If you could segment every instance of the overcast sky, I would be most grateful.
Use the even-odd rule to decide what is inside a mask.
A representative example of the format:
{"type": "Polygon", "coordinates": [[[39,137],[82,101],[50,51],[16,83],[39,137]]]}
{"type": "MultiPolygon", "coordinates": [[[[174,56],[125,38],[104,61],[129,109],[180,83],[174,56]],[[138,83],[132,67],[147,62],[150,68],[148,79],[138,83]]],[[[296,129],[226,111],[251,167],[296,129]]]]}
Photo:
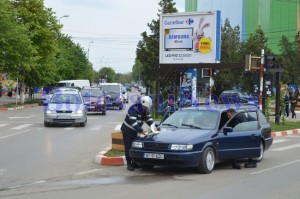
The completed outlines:
{"type": "MultiPolygon", "coordinates": [[[[140,34],[145,31],[149,32],[148,24],[154,19],[158,19],[158,4],[159,0],[44,0],[45,7],[50,8],[54,11],[61,24],[63,24],[62,33],[70,35],[75,43],[79,43],[87,53],[90,61],[93,65],[94,69],[97,71],[102,67],[108,66],[113,68],[116,73],[124,73],[131,72],[136,55],[135,53],[138,41],[142,39],[140,34]],[[69,15],[69,17],[61,17],[65,15],[69,15]]],[[[185,0],[174,0],[176,7],[180,12],[184,12],[185,0]]]]}

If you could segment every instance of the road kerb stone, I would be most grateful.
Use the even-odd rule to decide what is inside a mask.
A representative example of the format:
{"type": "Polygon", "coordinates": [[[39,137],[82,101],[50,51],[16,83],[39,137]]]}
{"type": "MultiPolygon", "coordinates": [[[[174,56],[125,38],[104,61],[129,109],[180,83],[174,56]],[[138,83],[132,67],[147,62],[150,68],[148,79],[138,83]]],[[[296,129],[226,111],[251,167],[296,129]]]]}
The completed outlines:
{"type": "Polygon", "coordinates": [[[103,150],[104,151],[99,152],[97,156],[95,158],[95,162],[96,164],[105,165],[117,166],[121,166],[126,164],[126,161],[125,156],[113,157],[108,157],[104,155],[105,153],[111,149],[111,146],[108,147],[103,150]]]}

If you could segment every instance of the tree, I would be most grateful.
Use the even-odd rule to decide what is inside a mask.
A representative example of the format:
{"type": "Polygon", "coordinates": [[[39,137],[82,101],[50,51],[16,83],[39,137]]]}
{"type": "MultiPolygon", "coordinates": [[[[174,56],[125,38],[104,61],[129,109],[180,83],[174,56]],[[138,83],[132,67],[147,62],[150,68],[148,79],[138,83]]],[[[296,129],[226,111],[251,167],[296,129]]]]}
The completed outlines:
{"type": "Polygon", "coordinates": [[[141,73],[143,65],[142,64],[140,60],[136,59],[134,64],[132,68],[132,76],[134,81],[137,82],[141,80],[141,73]]]}
{"type": "Polygon", "coordinates": [[[57,44],[56,37],[59,27],[51,9],[45,9],[43,2],[43,0],[15,0],[11,1],[13,5],[17,11],[18,20],[28,28],[29,34],[32,44],[35,48],[37,52],[36,58],[34,63],[29,67],[22,67],[23,75],[19,78],[22,80],[20,88],[21,92],[21,99],[24,99],[22,95],[24,91],[24,83],[30,87],[30,88],[35,85],[39,86],[45,83],[49,78],[49,74],[54,74],[56,69],[54,64],[54,60],[57,48],[57,44]]]}
{"type": "Polygon", "coordinates": [[[295,38],[295,43],[291,43],[286,36],[282,36],[282,37],[279,43],[281,54],[280,59],[281,65],[284,70],[282,74],[282,81],[291,84],[296,84],[300,83],[299,80],[300,73],[299,70],[299,54],[300,56],[298,49],[299,42],[298,37],[299,37],[299,33],[298,33],[295,38]]]}
{"type": "Polygon", "coordinates": [[[99,71],[98,75],[98,79],[107,79],[105,80],[109,83],[115,82],[115,78],[116,74],[114,70],[110,67],[102,67],[99,71]]]}
{"type": "Polygon", "coordinates": [[[11,78],[18,78],[18,72],[20,69],[25,70],[29,70],[34,65],[37,58],[37,48],[33,45],[30,37],[30,33],[28,27],[22,23],[16,16],[18,15],[17,11],[11,4],[9,0],[1,0],[0,3],[0,53],[0,72],[5,72],[10,74],[11,78]]]}
{"type": "MultiPolygon", "coordinates": [[[[241,60],[241,56],[240,51],[241,47],[240,36],[240,30],[239,26],[232,28],[230,22],[227,18],[221,28],[221,62],[224,63],[239,63],[241,60]]],[[[213,78],[215,82],[215,86],[213,88],[213,93],[218,96],[224,90],[232,89],[232,87],[239,84],[239,82],[241,71],[237,70],[238,71],[234,71],[226,69],[222,69],[219,73],[216,74],[213,78]]]]}
{"type": "MultiPolygon", "coordinates": [[[[138,43],[136,52],[137,56],[137,60],[142,64],[142,67],[140,73],[140,77],[143,81],[146,86],[148,87],[154,83],[151,82],[155,81],[155,75],[148,75],[151,74],[155,74],[156,68],[158,67],[159,63],[159,32],[160,20],[159,19],[155,20],[152,20],[152,22],[147,24],[150,30],[152,32],[148,35],[146,31],[142,33],[141,32],[142,40],[138,43]]],[[[178,12],[176,8],[174,7],[176,3],[173,2],[173,0],[161,0],[158,4],[163,9],[159,9],[159,13],[171,13],[178,12]]]]}

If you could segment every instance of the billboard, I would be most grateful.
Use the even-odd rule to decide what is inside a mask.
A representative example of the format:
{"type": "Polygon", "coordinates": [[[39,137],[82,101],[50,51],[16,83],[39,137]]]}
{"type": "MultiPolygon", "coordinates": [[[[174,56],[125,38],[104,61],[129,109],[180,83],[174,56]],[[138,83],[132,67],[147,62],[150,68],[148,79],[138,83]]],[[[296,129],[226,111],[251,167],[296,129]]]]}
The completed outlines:
{"type": "Polygon", "coordinates": [[[210,12],[182,13],[162,14],[160,17],[160,56],[160,64],[169,64],[192,63],[216,63],[220,61],[220,41],[221,33],[220,10],[215,12],[210,12]]]}

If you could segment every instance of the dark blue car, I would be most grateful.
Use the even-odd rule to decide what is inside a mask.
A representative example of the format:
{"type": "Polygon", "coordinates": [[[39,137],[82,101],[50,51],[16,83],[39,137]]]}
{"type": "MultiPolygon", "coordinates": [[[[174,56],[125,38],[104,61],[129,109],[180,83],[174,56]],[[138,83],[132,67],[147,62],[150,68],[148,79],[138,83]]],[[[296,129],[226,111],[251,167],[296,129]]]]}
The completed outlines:
{"type": "Polygon", "coordinates": [[[150,134],[144,137],[139,137],[133,142],[130,154],[134,162],[139,164],[143,168],[152,168],[156,166],[196,167],[199,173],[211,173],[216,163],[232,159],[254,158],[257,161],[261,161],[266,150],[272,145],[273,139],[271,135],[271,130],[270,125],[261,111],[254,105],[242,105],[234,107],[228,105],[206,105],[181,109],[175,112],[161,124],[161,130],[156,134],[150,134]],[[243,114],[247,119],[247,121],[233,125],[235,118],[241,116],[238,114],[243,114]],[[226,111],[230,108],[234,108],[237,112],[233,118],[228,119],[226,111]]]}

